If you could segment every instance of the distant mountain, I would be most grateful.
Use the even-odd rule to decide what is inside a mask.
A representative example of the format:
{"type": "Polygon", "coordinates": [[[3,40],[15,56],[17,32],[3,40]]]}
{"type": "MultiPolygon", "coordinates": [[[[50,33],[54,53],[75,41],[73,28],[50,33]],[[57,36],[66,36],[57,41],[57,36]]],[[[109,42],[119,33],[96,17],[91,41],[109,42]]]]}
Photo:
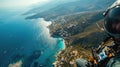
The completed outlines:
{"type": "Polygon", "coordinates": [[[23,14],[24,15],[32,14],[37,13],[39,13],[50,10],[50,9],[54,8],[59,5],[62,4],[70,2],[78,1],[76,0],[58,0],[54,1],[50,0],[50,2],[45,3],[41,4],[41,2],[39,5],[39,3],[32,6],[31,5],[32,8],[28,11],[23,14]]]}
{"type": "Polygon", "coordinates": [[[26,19],[30,19],[41,18],[41,17],[46,19],[47,20],[53,19],[59,16],[66,15],[78,12],[90,11],[103,10],[104,10],[114,2],[116,0],[93,0],[95,1],[91,0],[76,0],[78,1],[71,2],[60,4],[55,7],[49,9],[47,8],[49,10],[45,10],[41,12],[41,10],[39,13],[39,11],[35,14],[31,16],[26,17],[26,19]]]}

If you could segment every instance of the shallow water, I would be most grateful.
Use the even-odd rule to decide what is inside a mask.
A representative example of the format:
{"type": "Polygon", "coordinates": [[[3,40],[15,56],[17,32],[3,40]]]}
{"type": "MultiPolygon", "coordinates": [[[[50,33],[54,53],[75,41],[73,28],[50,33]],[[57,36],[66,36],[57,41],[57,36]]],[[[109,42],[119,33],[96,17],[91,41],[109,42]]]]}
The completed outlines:
{"type": "Polygon", "coordinates": [[[9,66],[9,67],[13,65],[18,61],[22,61],[22,64],[19,65],[23,66],[27,66],[27,67],[31,66],[31,67],[35,65],[36,62],[36,67],[40,65],[44,67],[51,67],[53,62],[55,61],[55,56],[57,52],[64,48],[65,48],[63,40],[60,38],[54,38],[50,37],[49,31],[47,27],[51,22],[49,21],[45,21],[43,18],[31,20],[25,20],[24,17],[26,16],[21,15],[23,11],[22,12],[18,11],[1,10],[0,13],[1,17],[0,15],[0,60],[3,60],[1,61],[0,62],[0,67],[5,67],[9,66]]]}

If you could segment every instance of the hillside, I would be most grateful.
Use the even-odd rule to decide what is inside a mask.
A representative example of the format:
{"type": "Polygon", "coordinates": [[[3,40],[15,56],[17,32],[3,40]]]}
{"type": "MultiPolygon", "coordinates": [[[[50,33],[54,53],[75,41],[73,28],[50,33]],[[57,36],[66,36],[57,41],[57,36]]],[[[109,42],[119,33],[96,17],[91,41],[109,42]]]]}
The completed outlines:
{"type": "Polygon", "coordinates": [[[53,34],[50,36],[55,37],[69,37],[80,33],[85,31],[86,29],[87,28],[103,18],[102,13],[104,12],[102,11],[97,11],[93,12],[89,12],[81,13],[74,14],[63,16],[61,16],[53,20],[51,25],[49,26],[50,30],[50,34],[51,33],[53,34]]]}
{"type": "Polygon", "coordinates": [[[59,16],[66,15],[78,12],[93,11],[100,10],[104,10],[114,2],[116,0],[109,0],[111,1],[103,0],[93,0],[95,1],[91,0],[76,0],[78,1],[75,0],[74,2],[62,3],[56,6],[57,5],[54,5],[55,7],[49,9],[48,7],[47,9],[47,11],[43,5],[44,9],[43,8],[41,9],[42,8],[38,9],[40,8],[34,10],[35,12],[35,14],[31,16],[26,17],[26,19],[32,19],[41,18],[45,18],[45,20],[49,20],[54,19],[59,16]]]}
{"type": "MultiPolygon", "coordinates": [[[[68,15],[59,17],[52,21],[53,22],[49,27],[51,35],[51,36],[56,38],[58,37],[62,37],[65,41],[66,49],[62,51],[58,55],[56,60],[57,60],[58,65],[59,65],[58,61],[59,63],[64,57],[64,62],[62,62],[62,66],[65,67],[63,66],[69,67],[67,66],[72,67],[74,67],[72,66],[71,66],[69,62],[73,62],[75,63],[75,59],[79,58],[81,57],[86,59],[91,55],[90,48],[94,46],[95,47],[97,47],[102,41],[104,37],[104,32],[100,30],[96,24],[97,22],[102,28],[103,21],[103,17],[102,15],[103,11],[96,11],[94,12],[80,13],[68,15]],[[78,54],[76,55],[72,58],[71,57],[73,56],[72,53],[73,55],[75,50],[75,54],[78,54]]],[[[74,66],[75,67],[75,65],[74,66]]]]}

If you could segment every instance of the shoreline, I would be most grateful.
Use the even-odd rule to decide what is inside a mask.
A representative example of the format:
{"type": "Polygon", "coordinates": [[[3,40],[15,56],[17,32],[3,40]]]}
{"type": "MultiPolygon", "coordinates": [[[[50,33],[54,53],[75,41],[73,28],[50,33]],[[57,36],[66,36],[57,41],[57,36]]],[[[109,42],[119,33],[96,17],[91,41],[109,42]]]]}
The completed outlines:
{"type": "Polygon", "coordinates": [[[65,67],[76,67],[76,59],[81,58],[88,59],[88,57],[92,54],[90,52],[82,47],[81,47],[78,45],[72,45],[72,42],[69,41],[71,41],[70,38],[64,38],[66,39],[63,38],[64,45],[63,43],[64,46],[65,44],[65,48],[59,51],[55,56],[55,61],[53,62],[53,66],[56,67],[60,67],[58,66],[65,67]]]}
{"type": "Polygon", "coordinates": [[[79,58],[88,59],[90,55],[91,57],[91,54],[90,47],[94,46],[97,47],[99,43],[100,42],[101,42],[104,37],[103,37],[105,33],[98,29],[97,25],[96,27],[96,23],[97,23],[101,25],[103,24],[103,20],[104,21],[102,16],[101,16],[103,12],[101,10],[100,12],[90,13],[80,14],[73,16],[75,15],[69,16],[65,16],[66,20],[71,20],[71,18],[78,21],[68,21],[66,23],[62,23],[60,22],[61,18],[53,20],[52,24],[48,27],[50,30],[51,37],[55,38],[59,38],[59,37],[63,38],[65,47],[65,49],[60,51],[60,53],[59,51],[56,57],[56,61],[53,63],[55,66],[56,67],[60,67],[58,66],[65,67],[75,67],[76,58],[77,59],[79,58]],[[81,19],[76,19],[76,18],[80,17],[78,18],[82,17],[86,17],[86,19],[85,20],[81,19]],[[99,17],[101,18],[98,19],[98,17],[99,17]],[[95,19],[96,17],[96,20],[93,19],[95,19]],[[74,23],[76,22],[76,24],[74,23]],[[97,42],[96,40],[97,38],[97,42]],[[89,24],[90,23],[92,24],[89,24]]]}
{"type": "MultiPolygon", "coordinates": [[[[76,67],[75,62],[74,60],[73,62],[73,60],[69,62],[70,61],[67,61],[67,57],[65,60],[65,54],[67,53],[71,53],[72,52],[68,51],[67,47],[68,48],[72,49],[72,45],[71,47],[70,44],[66,41],[68,40],[63,39],[63,43],[65,43],[62,45],[66,46],[55,55],[55,62],[53,62],[53,66],[56,67],[62,66],[64,63],[65,62],[68,62],[70,65],[70,67],[76,67]],[[69,46],[68,47],[68,45],[69,45],[69,46]]],[[[75,51],[76,56],[77,55],[77,51],[75,51]]],[[[73,50],[73,52],[74,52],[74,51],[73,50]]]]}

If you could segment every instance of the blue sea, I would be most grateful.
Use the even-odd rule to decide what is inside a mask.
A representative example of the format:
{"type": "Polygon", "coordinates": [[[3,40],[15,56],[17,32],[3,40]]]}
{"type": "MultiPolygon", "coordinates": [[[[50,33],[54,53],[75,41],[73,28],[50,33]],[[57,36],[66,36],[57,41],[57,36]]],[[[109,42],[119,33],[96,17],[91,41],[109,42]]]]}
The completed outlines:
{"type": "Polygon", "coordinates": [[[52,38],[49,33],[49,29],[46,27],[51,24],[51,21],[47,21],[43,19],[45,18],[34,19],[26,20],[24,15],[21,14],[25,12],[23,11],[13,10],[9,10],[1,9],[0,12],[0,67],[14,67],[15,65],[19,67],[52,67],[52,64],[55,60],[55,55],[61,50],[65,48],[64,43],[62,38],[52,38]]]}

